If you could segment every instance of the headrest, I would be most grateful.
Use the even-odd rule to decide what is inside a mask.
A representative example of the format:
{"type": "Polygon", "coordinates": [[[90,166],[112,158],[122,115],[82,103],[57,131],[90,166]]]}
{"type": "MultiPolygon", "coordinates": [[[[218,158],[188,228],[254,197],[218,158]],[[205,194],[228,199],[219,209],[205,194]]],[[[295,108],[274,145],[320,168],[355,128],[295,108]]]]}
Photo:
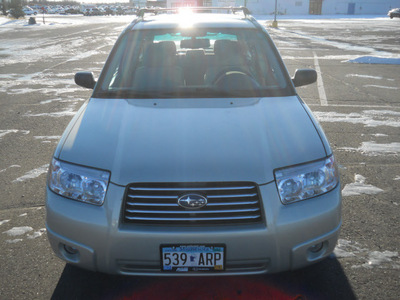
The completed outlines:
{"type": "Polygon", "coordinates": [[[229,54],[229,55],[233,55],[238,54],[240,53],[239,49],[239,45],[237,41],[225,40],[216,40],[214,44],[214,53],[217,55],[225,56],[229,54]]]}
{"type": "Polygon", "coordinates": [[[148,66],[167,66],[173,64],[173,59],[176,54],[176,44],[172,41],[164,41],[158,43],[150,44],[145,55],[144,64],[148,66]]]}
{"type": "Polygon", "coordinates": [[[161,42],[153,44],[155,45],[161,49],[161,51],[163,51],[167,53],[169,55],[175,55],[176,53],[176,44],[172,41],[163,41],[161,42]]]}
{"type": "Polygon", "coordinates": [[[188,50],[186,53],[186,58],[190,60],[190,59],[194,59],[198,58],[199,59],[204,58],[205,54],[205,51],[202,49],[195,49],[193,50],[188,50]]]}

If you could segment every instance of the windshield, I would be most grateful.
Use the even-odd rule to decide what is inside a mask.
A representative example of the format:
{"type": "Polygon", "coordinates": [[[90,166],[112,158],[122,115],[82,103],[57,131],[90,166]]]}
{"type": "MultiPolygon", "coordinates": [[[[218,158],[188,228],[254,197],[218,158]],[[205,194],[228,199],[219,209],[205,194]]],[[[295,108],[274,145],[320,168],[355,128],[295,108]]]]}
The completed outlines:
{"type": "Polygon", "coordinates": [[[120,39],[107,64],[95,92],[94,97],[152,98],[191,97],[200,98],[233,97],[278,96],[294,94],[282,67],[282,63],[277,57],[277,52],[267,36],[262,32],[256,29],[234,28],[197,29],[186,32],[179,28],[160,30],[161,29],[133,30],[127,33],[120,39]]]}

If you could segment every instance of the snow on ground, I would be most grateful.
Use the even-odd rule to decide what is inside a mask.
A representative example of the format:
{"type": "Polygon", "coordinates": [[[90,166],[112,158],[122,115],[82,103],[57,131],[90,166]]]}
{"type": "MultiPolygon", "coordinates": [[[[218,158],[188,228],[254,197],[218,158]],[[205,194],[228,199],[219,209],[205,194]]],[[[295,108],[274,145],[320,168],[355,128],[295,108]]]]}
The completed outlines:
{"type": "MultiPolygon", "coordinates": [[[[338,20],[342,21],[346,20],[347,21],[352,21],[356,22],[364,20],[369,20],[373,19],[378,20],[387,20],[389,16],[385,15],[358,15],[336,14],[330,15],[281,15],[277,16],[278,26],[280,21],[289,20],[296,20],[296,22],[310,22],[318,24],[336,23],[338,20]]],[[[270,21],[274,21],[274,15],[253,15],[259,22],[270,21]]]]}
{"type": "Polygon", "coordinates": [[[339,258],[345,259],[347,260],[352,259],[352,268],[362,268],[371,269],[375,267],[379,268],[392,269],[400,269],[399,253],[395,251],[372,251],[369,249],[362,247],[359,243],[343,239],[339,239],[338,243],[334,251],[333,256],[339,258]]]}
{"type": "MultiPolygon", "coordinates": [[[[11,168],[21,168],[21,166],[19,165],[12,165],[4,169],[0,170],[0,173],[4,172],[11,168]]],[[[1,222],[0,224],[1,226],[1,222]]]]}
{"type": "Polygon", "coordinates": [[[400,58],[389,58],[381,57],[367,56],[363,56],[355,59],[351,59],[347,61],[353,63],[368,64],[385,64],[400,65],[400,58]]]}
{"type": "Polygon", "coordinates": [[[21,227],[14,227],[9,230],[3,232],[3,233],[8,235],[9,236],[13,236],[11,237],[22,235],[33,230],[33,228],[29,226],[23,226],[21,227]]]}
{"type": "Polygon", "coordinates": [[[31,179],[36,178],[43,174],[47,173],[49,165],[50,164],[46,164],[44,165],[28,172],[24,175],[12,181],[13,183],[18,182],[22,182],[31,179]]]}
{"type": "Polygon", "coordinates": [[[342,191],[342,195],[343,197],[350,196],[354,196],[364,194],[370,195],[377,194],[383,192],[383,190],[372,185],[368,184],[365,183],[366,179],[365,177],[359,174],[355,174],[354,183],[347,184],[342,191]]]}
{"type": "MultiPolygon", "coordinates": [[[[3,232],[3,234],[5,234],[9,236],[10,237],[16,237],[18,236],[20,238],[10,239],[6,240],[7,243],[12,244],[16,243],[21,242],[23,241],[22,236],[26,236],[28,240],[29,239],[35,239],[41,236],[45,233],[46,233],[46,228],[40,228],[39,230],[35,231],[31,234],[28,234],[35,229],[29,226],[21,226],[19,227],[14,227],[8,230],[3,232]]],[[[3,220],[5,221],[0,221],[0,225],[4,224],[1,222],[8,222],[11,220],[3,220]]],[[[28,214],[26,213],[25,214],[21,214],[25,216],[28,214]]]]}
{"type": "Polygon", "coordinates": [[[383,89],[395,90],[399,90],[400,88],[398,87],[385,86],[379,85],[374,85],[368,84],[370,85],[363,85],[363,87],[369,87],[383,89]]]}
{"type": "Polygon", "coordinates": [[[9,222],[11,220],[4,220],[0,221],[0,226],[4,224],[9,222]]]}
{"type": "MultiPolygon", "coordinates": [[[[276,31],[281,36],[286,36],[288,45],[293,42],[292,37],[308,39],[312,43],[322,44],[342,50],[365,53],[367,55],[338,55],[319,57],[321,59],[340,59],[346,62],[352,63],[375,64],[400,64],[400,54],[393,53],[390,48],[392,46],[387,46],[389,51],[377,50],[365,40],[384,41],[387,37],[379,34],[375,35],[361,36],[356,38],[346,39],[346,35],[341,35],[339,42],[337,39],[337,30],[344,32],[349,30],[349,25],[367,28],[374,31],[391,28],[393,23],[385,23],[394,20],[389,20],[387,16],[378,16],[358,15],[354,16],[342,15],[332,15],[314,16],[307,15],[303,16],[278,16],[278,25],[281,20],[283,25],[277,29],[270,29],[276,31]],[[284,21],[294,21],[299,24],[318,24],[318,28],[329,28],[334,26],[335,30],[333,35],[324,38],[301,32],[301,26],[294,31],[285,28],[284,21]],[[374,24],[379,21],[379,26],[374,24]],[[375,22],[371,27],[371,22],[375,22]],[[353,43],[357,41],[361,43],[353,43]]],[[[45,24],[41,15],[36,17],[37,24],[33,25],[29,25],[27,19],[12,20],[5,17],[0,17],[0,33],[19,28],[27,28],[27,30],[39,30],[51,27],[57,28],[58,27],[75,26],[85,24],[94,23],[121,22],[121,30],[136,17],[132,16],[108,16],[86,17],[79,15],[75,16],[45,15],[45,24]]],[[[24,41],[13,41],[13,46],[3,44],[4,48],[0,49],[0,55],[4,54],[8,56],[3,62],[3,64],[15,57],[20,63],[22,58],[27,62],[34,57],[65,51],[65,49],[58,49],[59,45],[52,45],[53,49],[47,49],[44,52],[39,41],[29,41],[35,44],[29,49],[24,48],[26,44],[24,41]]],[[[274,16],[269,15],[267,16],[255,16],[258,21],[267,27],[274,16]]],[[[89,56],[96,54],[99,49],[94,49],[92,53],[84,53],[80,55],[89,56]]],[[[83,57],[71,57],[71,60],[77,60],[83,57]]],[[[78,45],[71,45],[72,48],[78,45]]],[[[289,59],[294,57],[284,57],[289,59]]]]}
{"type": "MultiPolygon", "coordinates": [[[[37,23],[33,25],[28,24],[29,18],[21,19],[10,19],[4,16],[0,16],[0,26],[1,30],[12,30],[16,27],[28,27],[37,29],[40,28],[44,28],[50,26],[54,27],[61,26],[73,26],[85,24],[98,23],[103,23],[112,21],[115,22],[128,23],[134,19],[134,16],[107,16],[85,17],[83,19],[82,15],[52,15],[44,14],[44,24],[43,21],[43,15],[40,14],[35,17],[37,23]]],[[[124,25],[121,30],[126,27],[124,25]]]]}
{"type": "Polygon", "coordinates": [[[0,140],[6,135],[11,133],[15,133],[22,132],[22,134],[26,135],[30,133],[30,131],[28,130],[20,130],[14,129],[11,129],[7,130],[0,130],[0,140]]]}
{"type": "MultiPolygon", "coordinates": [[[[393,27],[399,25],[396,19],[394,23],[386,16],[376,16],[360,15],[356,16],[340,15],[325,15],[321,16],[278,16],[278,29],[269,28],[270,30],[280,36],[286,37],[285,41],[279,41],[283,45],[287,45],[288,49],[296,49],[296,39],[300,38],[309,40],[310,43],[328,46],[348,52],[357,52],[357,54],[343,54],[319,56],[318,58],[330,60],[334,59],[349,63],[376,64],[400,64],[400,53],[387,41],[394,38],[393,27]],[[309,30],[309,25],[313,25],[324,31],[324,36],[313,35],[309,30]],[[355,37],[351,32],[351,28],[356,28],[364,30],[366,34],[355,37]],[[307,33],[301,30],[303,25],[308,25],[307,33]],[[290,22],[292,26],[286,25],[290,22]],[[358,53],[365,53],[365,55],[361,55],[358,53]],[[298,25],[293,28],[293,24],[298,25]],[[374,45],[378,46],[375,49],[374,45]]],[[[257,16],[257,20],[262,24],[268,27],[271,23],[271,16],[257,16]]],[[[299,57],[285,55],[283,59],[295,59],[299,57]]],[[[312,59],[312,56],[302,58],[312,59]]]]}
{"type": "Polygon", "coordinates": [[[37,231],[36,231],[32,234],[30,235],[29,233],[27,236],[28,239],[34,239],[41,236],[45,233],[46,233],[46,228],[42,228],[40,229],[37,231]]]}
{"type": "Polygon", "coordinates": [[[396,155],[396,156],[400,154],[400,143],[398,143],[394,142],[389,144],[377,144],[377,143],[373,141],[368,141],[370,142],[362,142],[361,146],[357,148],[348,147],[344,147],[338,148],[339,150],[350,151],[355,151],[359,152],[364,155],[370,156],[389,155],[396,155]]]}
{"type": "Polygon", "coordinates": [[[374,76],[370,75],[354,74],[347,74],[346,77],[354,77],[363,78],[372,79],[381,80],[384,78],[381,76],[374,76]]]}
{"type": "Polygon", "coordinates": [[[317,119],[321,122],[329,122],[334,123],[341,122],[345,122],[353,124],[361,124],[367,127],[387,126],[396,128],[400,127],[400,112],[389,110],[365,110],[360,113],[354,113],[356,112],[349,113],[327,112],[313,111],[313,112],[317,119]]]}

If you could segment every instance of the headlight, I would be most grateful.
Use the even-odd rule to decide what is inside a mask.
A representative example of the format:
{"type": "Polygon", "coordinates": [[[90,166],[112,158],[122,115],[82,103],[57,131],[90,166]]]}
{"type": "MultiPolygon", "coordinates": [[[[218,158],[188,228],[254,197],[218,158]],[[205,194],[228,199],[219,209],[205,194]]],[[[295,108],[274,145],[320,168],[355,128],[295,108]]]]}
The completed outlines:
{"type": "Polygon", "coordinates": [[[102,205],[104,202],[110,176],[110,172],[75,165],[59,161],[53,158],[49,169],[48,180],[48,185],[51,190],[56,193],[67,198],[97,205],[102,205]]]}
{"type": "Polygon", "coordinates": [[[287,204],[308,199],[325,193],[335,188],[339,181],[339,176],[333,154],[332,156],[326,159],[293,167],[279,169],[274,172],[277,186],[280,197],[283,204],[287,204]]]}

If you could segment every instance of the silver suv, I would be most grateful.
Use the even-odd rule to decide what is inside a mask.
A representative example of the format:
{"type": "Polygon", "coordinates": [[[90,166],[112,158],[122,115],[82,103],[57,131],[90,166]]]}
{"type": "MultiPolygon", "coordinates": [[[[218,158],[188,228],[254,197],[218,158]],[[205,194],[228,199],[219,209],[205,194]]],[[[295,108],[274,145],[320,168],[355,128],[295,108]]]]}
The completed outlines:
{"type": "Polygon", "coordinates": [[[53,250],[63,260],[83,268],[114,274],[139,275],[229,275],[270,273],[296,269],[319,261],[332,253],[337,241],[341,224],[341,197],[338,171],[332,151],[320,126],[307,106],[296,93],[295,87],[315,82],[316,71],[308,69],[297,70],[293,79],[289,77],[278,52],[266,30],[244,8],[232,9],[226,14],[209,7],[206,14],[199,9],[178,11],[165,9],[141,10],[136,18],[120,35],[97,82],[91,72],[78,72],[75,77],[76,84],[95,89],[90,99],[82,106],[65,131],[56,149],[50,165],[47,186],[47,232],[53,250]]]}

